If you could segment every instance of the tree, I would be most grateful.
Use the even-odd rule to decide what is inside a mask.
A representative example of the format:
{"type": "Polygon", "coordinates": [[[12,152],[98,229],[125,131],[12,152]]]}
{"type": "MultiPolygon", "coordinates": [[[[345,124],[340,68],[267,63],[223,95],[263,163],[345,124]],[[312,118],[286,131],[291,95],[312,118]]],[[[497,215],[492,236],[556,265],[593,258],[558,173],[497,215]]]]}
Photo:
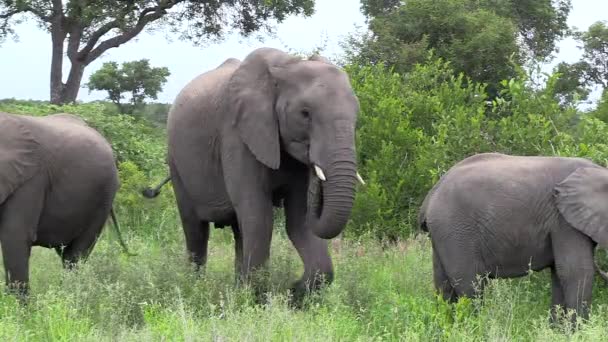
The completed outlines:
{"type": "Polygon", "coordinates": [[[464,73],[474,81],[483,82],[489,84],[491,96],[496,94],[495,86],[503,79],[512,78],[516,73],[512,63],[521,64],[530,59],[545,59],[554,51],[556,41],[565,35],[568,29],[566,21],[570,8],[570,0],[515,0],[511,1],[493,0],[410,0],[406,1],[388,0],[361,0],[363,13],[367,16],[369,31],[363,35],[350,37],[346,43],[346,58],[349,62],[373,64],[382,61],[400,72],[409,72],[416,63],[423,62],[429,50],[434,50],[434,55],[450,62],[456,73],[464,73]]]}
{"type": "Polygon", "coordinates": [[[33,18],[39,26],[51,34],[52,48],[52,56],[50,78],[50,99],[52,103],[58,104],[76,101],[85,68],[109,49],[117,47],[131,40],[147,28],[158,28],[166,26],[182,32],[181,37],[199,44],[209,41],[221,40],[227,32],[237,32],[244,36],[248,36],[255,32],[263,29],[272,32],[272,21],[282,22],[289,14],[311,16],[314,9],[314,0],[275,0],[271,1],[243,0],[94,0],[0,0],[0,39],[14,33],[14,25],[25,19],[33,18]],[[68,58],[71,65],[67,80],[63,82],[63,69],[64,55],[68,58]]]}
{"type": "Polygon", "coordinates": [[[574,38],[581,44],[577,47],[583,50],[583,54],[580,61],[570,64],[564,62],[557,65],[554,71],[560,74],[556,86],[556,94],[560,96],[566,101],[572,101],[572,95],[577,94],[584,100],[589,93],[589,88],[596,85],[608,90],[608,27],[606,22],[599,21],[591,25],[588,30],[582,32],[578,31],[574,33],[574,38]]]}
{"type": "Polygon", "coordinates": [[[604,88],[602,95],[598,102],[597,106],[590,114],[594,117],[601,120],[606,123],[608,123],[608,88],[604,88]]]}
{"type": "Polygon", "coordinates": [[[586,32],[578,32],[574,35],[581,44],[583,45],[578,47],[583,49],[582,63],[587,63],[586,77],[588,81],[597,85],[601,85],[604,89],[608,89],[608,27],[606,21],[600,21],[591,25],[586,32]]]}
{"type": "Polygon", "coordinates": [[[126,62],[119,68],[116,62],[105,62],[102,67],[91,75],[89,81],[86,85],[90,90],[96,90],[107,91],[109,100],[116,104],[123,113],[132,113],[135,108],[141,107],[146,98],[156,99],[158,94],[170,75],[168,68],[164,67],[151,67],[148,59],[143,59],[138,61],[126,62]],[[126,107],[120,100],[124,99],[123,93],[130,93],[130,108],[126,107]]]}
{"type": "Polygon", "coordinates": [[[584,62],[579,62],[572,64],[561,62],[554,68],[553,72],[558,74],[554,88],[555,95],[560,99],[562,103],[574,103],[577,99],[582,100],[586,100],[590,92],[588,87],[589,83],[585,76],[588,70],[589,65],[584,62]]]}

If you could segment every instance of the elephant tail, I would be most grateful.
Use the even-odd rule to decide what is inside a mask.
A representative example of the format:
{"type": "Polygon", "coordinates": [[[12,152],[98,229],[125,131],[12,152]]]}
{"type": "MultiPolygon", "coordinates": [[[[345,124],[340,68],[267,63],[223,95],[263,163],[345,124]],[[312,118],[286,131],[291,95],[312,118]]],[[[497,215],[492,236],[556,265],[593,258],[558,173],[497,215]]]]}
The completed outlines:
{"type": "Polygon", "coordinates": [[[157,186],[153,188],[147,188],[142,191],[142,195],[147,198],[153,198],[157,197],[160,193],[163,186],[171,180],[171,176],[169,175],[157,186]]]}
{"type": "Polygon", "coordinates": [[[429,232],[428,228],[427,219],[427,213],[429,204],[434,194],[441,184],[444,179],[445,175],[439,179],[427,193],[423,201],[420,206],[417,219],[418,226],[421,230],[425,232],[429,232]]]}
{"type": "Polygon", "coordinates": [[[123,252],[129,256],[135,256],[138,255],[130,252],[129,252],[128,248],[124,240],[120,231],[120,227],[116,216],[114,208],[112,207],[110,212],[113,225],[114,228],[116,232],[118,240],[123,250],[123,252]]]}
{"type": "Polygon", "coordinates": [[[419,209],[418,216],[418,228],[425,232],[429,232],[427,224],[427,216],[426,218],[429,202],[437,186],[436,184],[427,194],[424,199],[419,209]]]}

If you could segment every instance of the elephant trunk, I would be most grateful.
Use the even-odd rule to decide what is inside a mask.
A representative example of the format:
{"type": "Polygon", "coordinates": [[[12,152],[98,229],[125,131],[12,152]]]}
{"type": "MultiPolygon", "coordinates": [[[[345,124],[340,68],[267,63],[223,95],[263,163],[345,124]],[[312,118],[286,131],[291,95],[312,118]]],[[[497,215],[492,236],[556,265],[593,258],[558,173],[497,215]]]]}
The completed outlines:
{"type": "Polygon", "coordinates": [[[311,167],[309,182],[308,207],[308,216],[309,226],[314,234],[323,239],[330,239],[335,237],[341,233],[345,226],[350,216],[354,201],[357,178],[355,153],[353,147],[348,147],[334,151],[334,156],[339,156],[339,158],[332,158],[333,162],[327,166],[327,170],[323,171],[317,166],[311,167]]]}

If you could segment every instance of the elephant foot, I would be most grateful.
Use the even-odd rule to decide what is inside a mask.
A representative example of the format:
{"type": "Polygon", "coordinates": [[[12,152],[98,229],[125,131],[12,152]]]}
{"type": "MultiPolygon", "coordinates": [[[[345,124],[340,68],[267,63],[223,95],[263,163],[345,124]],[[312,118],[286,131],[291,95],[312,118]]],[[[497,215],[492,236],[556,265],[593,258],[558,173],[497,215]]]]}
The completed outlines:
{"type": "Polygon", "coordinates": [[[28,300],[29,296],[29,286],[25,284],[16,284],[15,283],[8,285],[5,289],[6,293],[9,295],[15,296],[21,305],[27,305],[28,300]]]}
{"type": "Polygon", "coordinates": [[[557,307],[551,307],[551,314],[549,318],[549,326],[553,329],[565,334],[569,334],[574,332],[580,328],[581,324],[587,320],[584,314],[578,314],[572,309],[568,310],[564,310],[561,306],[557,307]]]}
{"type": "Polygon", "coordinates": [[[301,308],[306,299],[315,294],[319,292],[324,288],[330,285],[333,281],[333,274],[323,274],[317,276],[312,279],[300,280],[296,282],[290,287],[289,292],[291,300],[292,305],[296,308],[301,308]]]}

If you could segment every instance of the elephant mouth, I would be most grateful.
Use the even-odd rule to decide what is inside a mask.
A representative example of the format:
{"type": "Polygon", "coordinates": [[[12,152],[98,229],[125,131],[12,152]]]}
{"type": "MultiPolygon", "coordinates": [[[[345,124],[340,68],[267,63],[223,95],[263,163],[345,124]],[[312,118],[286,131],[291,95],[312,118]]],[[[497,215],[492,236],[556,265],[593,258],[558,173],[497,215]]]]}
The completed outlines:
{"type": "Polygon", "coordinates": [[[323,209],[323,193],[322,180],[318,178],[314,170],[311,167],[309,179],[308,196],[307,202],[308,208],[308,212],[317,219],[321,217],[323,209]]]}

